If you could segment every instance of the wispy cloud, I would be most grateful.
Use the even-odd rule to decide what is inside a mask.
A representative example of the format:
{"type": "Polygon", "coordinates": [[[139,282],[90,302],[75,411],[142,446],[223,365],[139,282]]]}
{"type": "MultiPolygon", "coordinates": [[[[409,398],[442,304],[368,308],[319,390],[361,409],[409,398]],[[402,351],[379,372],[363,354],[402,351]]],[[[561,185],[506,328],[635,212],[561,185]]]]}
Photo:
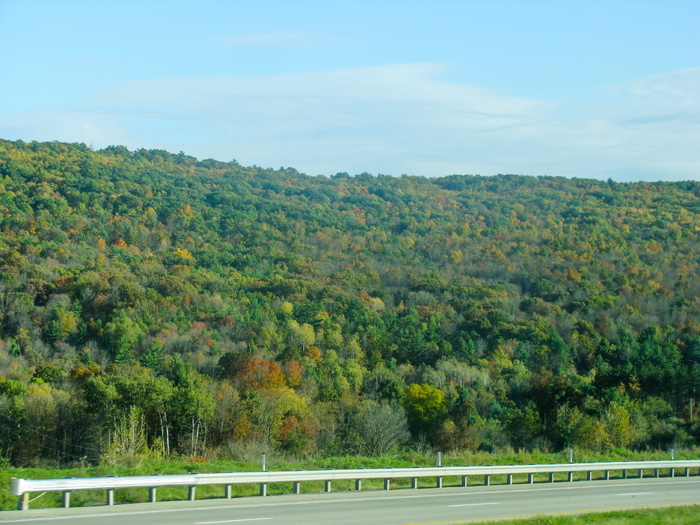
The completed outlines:
{"type": "Polygon", "coordinates": [[[405,171],[423,155],[434,158],[441,155],[454,155],[474,147],[480,134],[497,133],[506,129],[515,135],[528,135],[534,116],[547,109],[547,104],[536,100],[509,96],[482,88],[455,84],[438,79],[446,67],[438,64],[409,64],[343,70],[317,73],[252,77],[222,77],[169,79],[126,83],[89,101],[90,107],[97,111],[136,117],[146,111],[154,111],[187,121],[183,126],[191,127],[194,115],[200,136],[208,136],[235,151],[241,151],[255,163],[270,159],[269,164],[295,165],[312,173],[333,173],[337,171],[378,171],[394,173],[398,166],[405,171]]]}
{"type": "Polygon", "coordinates": [[[611,91],[631,96],[631,102],[646,104],[653,100],[655,104],[671,106],[675,108],[681,107],[697,112],[700,106],[700,68],[691,68],[668,73],[655,75],[628,83],[612,86],[611,91]]]}
{"type": "Polygon", "coordinates": [[[57,112],[43,122],[42,116],[15,116],[14,127],[24,126],[31,138],[45,137],[52,128],[57,139],[92,142],[98,145],[121,142],[130,147],[161,147],[194,155],[268,166],[293,166],[310,174],[365,171],[393,174],[445,175],[452,173],[519,173],[626,179],[675,179],[700,177],[698,110],[700,70],[695,69],[660,75],[610,89],[584,100],[549,101],[513,96],[500,91],[443,80],[449,71],[447,65],[426,63],[372,67],[303,74],[167,79],[126,82],[79,102],[63,114],[67,122],[62,122],[57,112]]]}
{"type": "Polygon", "coordinates": [[[48,141],[57,140],[72,142],[82,142],[99,146],[123,143],[119,141],[128,141],[131,130],[121,124],[120,119],[108,113],[102,113],[91,111],[60,109],[5,115],[0,115],[0,134],[6,138],[20,138],[26,140],[48,141]]]}
{"type": "Polygon", "coordinates": [[[591,132],[586,135],[607,137],[607,141],[615,147],[608,156],[611,166],[619,165],[618,174],[630,169],[623,166],[636,166],[641,178],[651,179],[655,178],[700,179],[700,151],[697,146],[700,142],[700,67],[651,76],[628,83],[613,86],[596,101],[585,108],[588,113],[596,117],[603,127],[602,132],[596,133],[591,132]]]}

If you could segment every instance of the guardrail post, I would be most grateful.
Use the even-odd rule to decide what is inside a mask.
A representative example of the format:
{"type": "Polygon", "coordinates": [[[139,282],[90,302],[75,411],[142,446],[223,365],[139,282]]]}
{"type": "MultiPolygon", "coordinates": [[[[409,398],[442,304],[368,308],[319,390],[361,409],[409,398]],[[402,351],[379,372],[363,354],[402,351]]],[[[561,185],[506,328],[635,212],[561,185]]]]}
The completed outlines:
{"type": "Polygon", "coordinates": [[[18,506],[18,510],[29,510],[29,505],[30,493],[26,492],[19,497],[18,506]]]}
{"type": "Polygon", "coordinates": [[[622,479],[627,479],[628,477],[628,473],[626,469],[623,469],[622,472],[622,479]]]}
{"type": "Polygon", "coordinates": [[[70,508],[70,491],[63,491],[62,496],[62,507],[65,508],[70,508]]]}
{"type": "Polygon", "coordinates": [[[554,474],[555,473],[551,472],[549,474],[549,482],[552,483],[554,482],[554,474]]]}
{"type": "Polygon", "coordinates": [[[189,486],[188,493],[188,500],[193,501],[196,499],[196,486],[189,486]]]}
{"type": "Polygon", "coordinates": [[[690,477],[690,468],[688,467],[686,467],[685,472],[686,477],[690,477]]]}
{"type": "Polygon", "coordinates": [[[464,475],[462,477],[462,487],[467,487],[468,485],[467,477],[468,476],[464,475]]]}
{"type": "Polygon", "coordinates": [[[300,488],[301,482],[299,481],[295,481],[293,487],[294,485],[294,494],[300,494],[300,488]]]}
{"type": "Polygon", "coordinates": [[[267,496],[267,483],[260,483],[260,496],[263,496],[261,497],[267,496]]]}
{"type": "Polygon", "coordinates": [[[513,474],[508,474],[507,477],[507,483],[508,485],[512,485],[513,474]]]}
{"type": "Polygon", "coordinates": [[[643,469],[639,469],[638,472],[638,477],[641,479],[643,479],[643,469]]]}
{"type": "Polygon", "coordinates": [[[490,475],[486,474],[484,477],[484,486],[490,486],[490,475]]]}
{"type": "Polygon", "coordinates": [[[329,493],[331,492],[331,482],[330,480],[326,480],[324,483],[324,492],[329,493]]]}
{"type": "Polygon", "coordinates": [[[232,485],[230,484],[226,484],[225,486],[224,495],[225,499],[230,499],[232,496],[232,485]]]}
{"type": "Polygon", "coordinates": [[[531,473],[529,473],[528,476],[528,482],[529,484],[533,484],[534,480],[534,475],[531,473]]]}
{"type": "Polygon", "coordinates": [[[412,480],[411,488],[416,489],[418,488],[418,479],[417,477],[413,477],[412,480]]]}
{"type": "Polygon", "coordinates": [[[362,480],[360,479],[356,479],[355,482],[355,490],[357,491],[361,491],[362,489],[362,480]]]}
{"type": "Polygon", "coordinates": [[[107,489],[106,492],[106,506],[110,506],[114,505],[114,489],[107,489]]]}
{"type": "Polygon", "coordinates": [[[606,481],[610,479],[610,472],[609,470],[605,470],[604,473],[604,478],[606,481]]]}
{"type": "Polygon", "coordinates": [[[675,468],[671,468],[670,471],[670,477],[673,478],[675,477],[675,468]]]}
{"type": "Polygon", "coordinates": [[[568,481],[571,482],[573,481],[573,472],[569,472],[568,475],[568,481]]]}
{"type": "Polygon", "coordinates": [[[384,490],[390,490],[390,478],[385,478],[384,481],[384,490]]]}
{"type": "Polygon", "coordinates": [[[442,488],[442,477],[440,476],[439,475],[436,479],[436,488],[442,488]]]}
{"type": "Polygon", "coordinates": [[[587,471],[586,476],[586,481],[591,481],[592,479],[592,473],[591,471],[587,471]]]}
{"type": "Polygon", "coordinates": [[[156,503],[157,499],[157,488],[155,487],[149,487],[149,502],[152,503],[156,503]]]}

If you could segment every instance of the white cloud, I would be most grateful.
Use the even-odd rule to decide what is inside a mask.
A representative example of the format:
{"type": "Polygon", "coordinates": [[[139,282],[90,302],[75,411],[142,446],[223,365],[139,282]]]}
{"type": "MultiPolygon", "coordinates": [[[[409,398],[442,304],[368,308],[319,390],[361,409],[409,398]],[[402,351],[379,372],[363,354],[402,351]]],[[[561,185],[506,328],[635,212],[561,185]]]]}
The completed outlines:
{"type": "Polygon", "coordinates": [[[5,138],[18,139],[28,141],[47,141],[58,140],[68,142],[81,142],[89,144],[104,145],[121,143],[120,140],[128,140],[130,130],[124,128],[120,123],[118,118],[108,114],[102,114],[91,111],[56,109],[6,115],[0,115],[0,133],[5,138]]]}
{"type": "Polygon", "coordinates": [[[232,155],[244,156],[257,163],[293,165],[311,173],[345,171],[366,171],[394,173],[398,165],[412,173],[411,163],[421,163],[421,155],[432,157],[472,148],[481,141],[480,134],[496,133],[527,134],[534,115],[548,107],[544,102],[509,96],[482,88],[441,81],[438,77],[445,70],[444,66],[432,64],[403,65],[353,69],[318,73],[251,77],[226,77],[171,79],[126,83],[87,102],[95,110],[141,118],[146,111],[168,116],[173,127],[196,127],[199,134],[228,145],[232,155]]]}
{"type": "Polygon", "coordinates": [[[74,104],[74,110],[0,118],[0,131],[23,128],[30,138],[81,141],[101,146],[118,143],[133,147],[157,147],[194,155],[268,166],[292,166],[309,174],[365,171],[398,175],[404,173],[433,176],[454,173],[518,173],[626,179],[665,179],[700,178],[698,115],[700,68],[671,73],[617,86],[584,100],[547,101],[509,95],[504,92],[442,80],[448,67],[438,64],[407,64],[302,74],[255,76],[162,79],[127,82],[74,104]]]}
{"type": "Polygon", "coordinates": [[[590,156],[600,156],[601,171],[608,170],[610,175],[617,178],[650,179],[700,179],[700,152],[697,146],[700,142],[700,69],[696,68],[654,76],[624,84],[613,86],[596,100],[587,104],[582,108],[589,117],[584,119],[580,118],[581,127],[577,129],[576,121],[563,123],[568,128],[567,143],[573,148],[578,142],[590,156]]]}
{"type": "Polygon", "coordinates": [[[700,68],[691,68],[683,70],[656,75],[625,84],[615,85],[611,89],[624,95],[628,94],[634,97],[631,101],[646,104],[651,100],[658,104],[675,109],[679,107],[697,112],[700,107],[700,68]]]}

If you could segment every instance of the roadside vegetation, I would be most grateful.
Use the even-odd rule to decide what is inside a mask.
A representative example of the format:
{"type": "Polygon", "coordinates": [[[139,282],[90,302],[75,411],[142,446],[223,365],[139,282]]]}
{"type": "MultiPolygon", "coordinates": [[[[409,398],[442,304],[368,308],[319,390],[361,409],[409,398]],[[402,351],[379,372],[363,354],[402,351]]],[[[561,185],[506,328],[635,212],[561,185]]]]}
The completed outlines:
{"type": "MultiPolygon", "coordinates": [[[[598,513],[591,513],[572,516],[541,516],[518,519],[500,520],[496,523],[500,525],[638,525],[694,525],[700,522],[700,506],[678,506],[650,509],[640,509],[598,513]]],[[[484,525],[488,523],[494,523],[494,521],[485,522],[467,521],[463,525],[484,525]]]]}

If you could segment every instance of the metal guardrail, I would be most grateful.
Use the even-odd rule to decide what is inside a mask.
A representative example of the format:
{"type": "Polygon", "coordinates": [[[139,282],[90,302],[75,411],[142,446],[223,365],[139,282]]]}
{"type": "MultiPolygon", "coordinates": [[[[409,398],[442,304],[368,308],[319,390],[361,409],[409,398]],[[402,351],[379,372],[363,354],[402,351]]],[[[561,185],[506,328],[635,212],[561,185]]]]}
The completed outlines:
{"type": "Polygon", "coordinates": [[[70,492],[80,490],[101,489],[106,490],[106,505],[114,505],[114,490],[128,488],[149,488],[149,502],[156,502],[156,488],[167,486],[189,486],[188,499],[195,500],[195,487],[206,485],[221,485],[225,486],[224,497],[231,498],[231,486],[235,484],[260,484],[260,496],[266,496],[269,483],[294,482],[294,493],[300,493],[300,484],[304,481],[324,481],[324,492],[331,492],[331,482],[338,480],[355,480],[355,490],[361,490],[361,480],[384,479],[384,490],[389,490],[391,479],[412,479],[412,488],[417,488],[419,478],[436,478],[436,487],[442,487],[442,479],[449,476],[462,478],[461,486],[466,487],[468,476],[484,476],[484,485],[490,485],[490,476],[505,475],[507,484],[512,484],[514,474],[526,474],[528,483],[534,483],[534,474],[549,474],[549,481],[553,482],[555,473],[568,473],[568,481],[573,481],[574,472],[587,472],[586,480],[592,480],[592,472],[604,472],[603,479],[610,479],[610,472],[619,471],[624,479],[629,471],[636,471],[638,477],[643,477],[645,471],[653,471],[656,478],[661,470],[669,470],[669,476],[674,477],[677,470],[684,470],[686,476],[691,476],[691,469],[696,469],[700,476],[700,460],[667,460],[658,461],[513,465],[411,468],[358,469],[336,470],[243,472],[203,474],[51,479],[35,480],[12,478],[11,493],[19,498],[18,508],[26,511],[29,507],[29,497],[31,492],[63,492],[62,503],[64,508],[70,507],[70,492]]]}

